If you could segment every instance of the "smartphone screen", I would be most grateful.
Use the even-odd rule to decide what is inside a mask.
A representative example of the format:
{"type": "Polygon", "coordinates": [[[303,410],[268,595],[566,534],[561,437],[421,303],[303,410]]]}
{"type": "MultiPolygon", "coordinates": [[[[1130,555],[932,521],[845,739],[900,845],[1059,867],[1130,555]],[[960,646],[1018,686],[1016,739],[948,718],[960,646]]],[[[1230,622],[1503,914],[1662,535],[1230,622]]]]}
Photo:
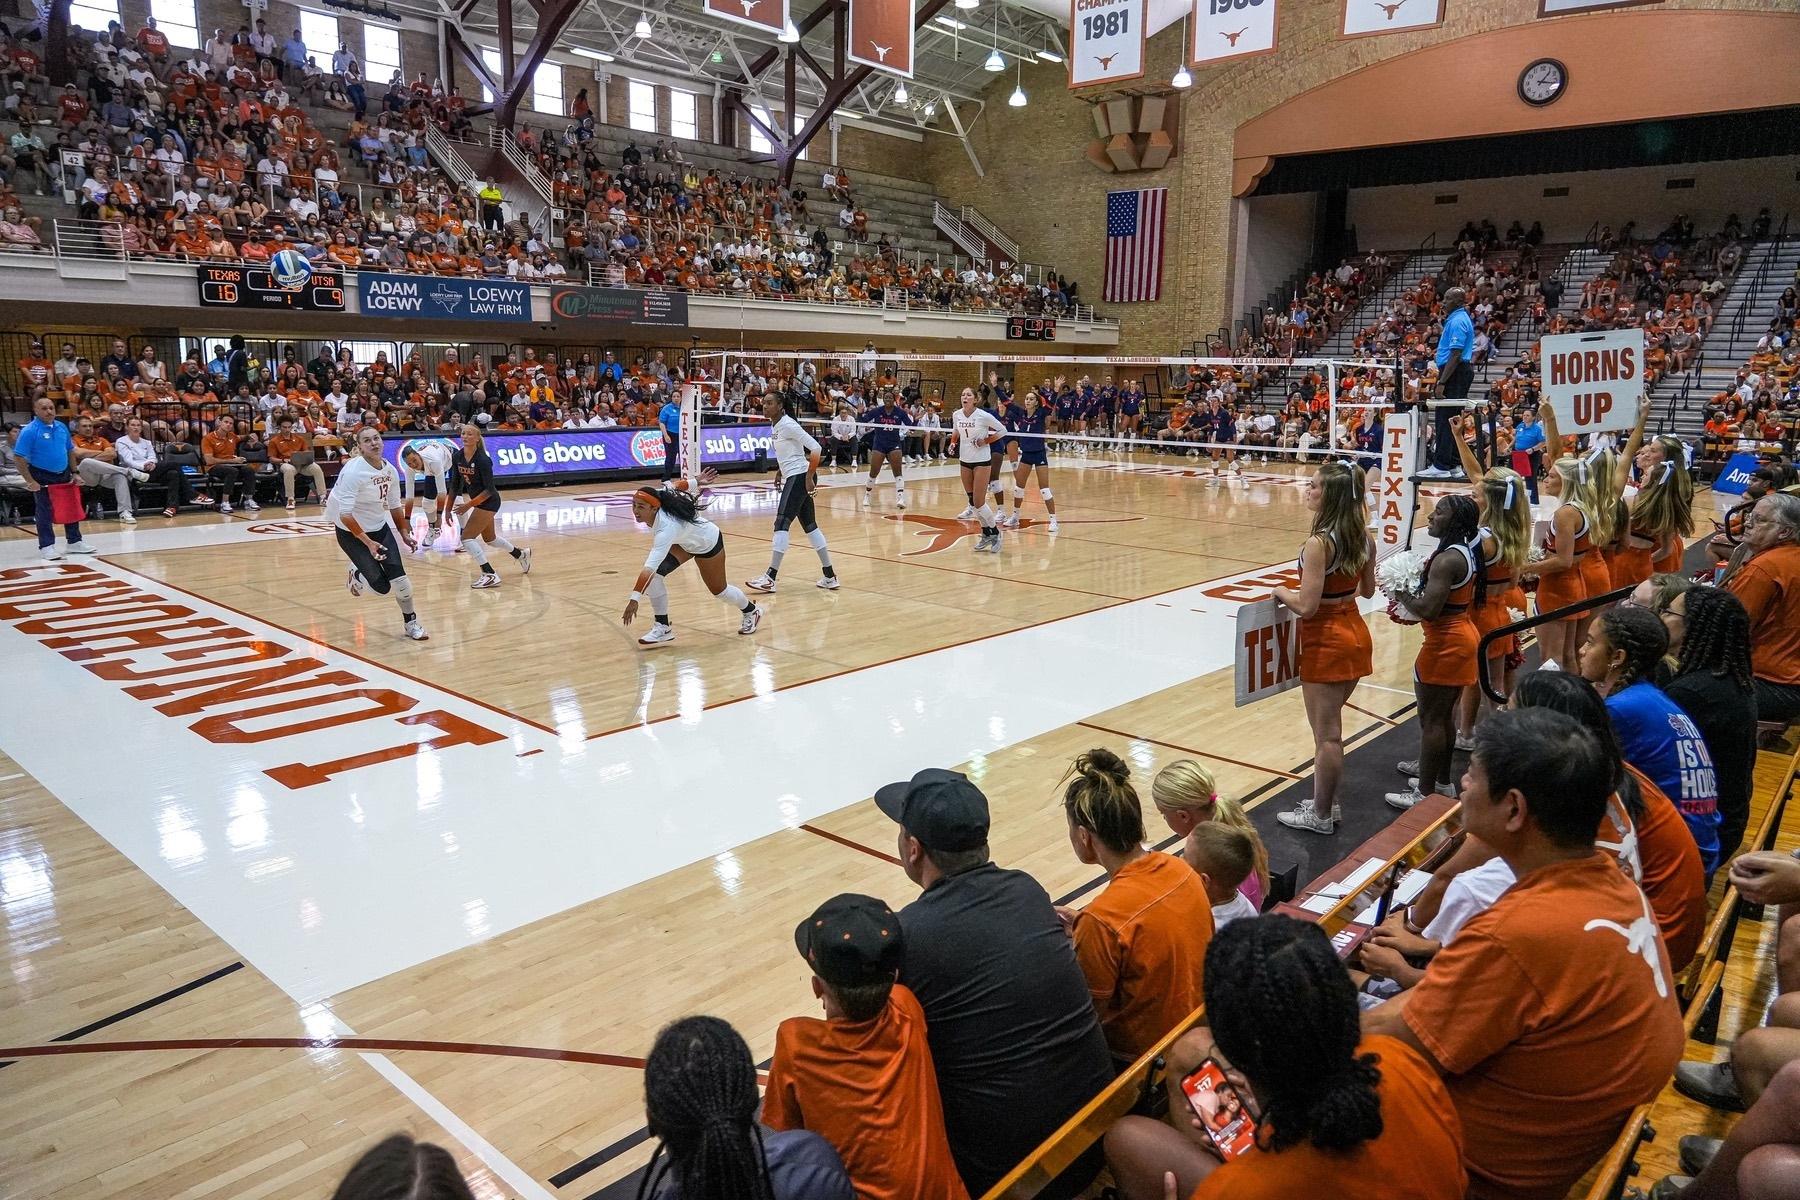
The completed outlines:
{"type": "Polygon", "coordinates": [[[1234,1159],[1255,1144],[1256,1117],[1248,1097],[1229,1081],[1219,1063],[1209,1058],[1182,1080],[1181,1087],[1208,1137],[1226,1160],[1234,1159]]]}

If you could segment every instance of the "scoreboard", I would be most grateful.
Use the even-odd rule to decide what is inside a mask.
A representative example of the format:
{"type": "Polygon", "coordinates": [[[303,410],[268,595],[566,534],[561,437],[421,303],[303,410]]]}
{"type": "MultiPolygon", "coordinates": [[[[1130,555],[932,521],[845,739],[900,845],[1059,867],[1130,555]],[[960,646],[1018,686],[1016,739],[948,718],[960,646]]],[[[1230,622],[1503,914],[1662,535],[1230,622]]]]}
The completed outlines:
{"type": "Polygon", "coordinates": [[[296,310],[340,312],[346,310],[341,276],[334,272],[314,272],[305,284],[295,289],[284,288],[277,284],[266,266],[240,265],[208,265],[197,268],[201,306],[217,307],[278,308],[296,310]]]}
{"type": "Polygon", "coordinates": [[[1056,318],[1024,317],[1015,316],[1008,318],[1006,336],[1008,340],[1045,341],[1056,341],[1056,318]]]}

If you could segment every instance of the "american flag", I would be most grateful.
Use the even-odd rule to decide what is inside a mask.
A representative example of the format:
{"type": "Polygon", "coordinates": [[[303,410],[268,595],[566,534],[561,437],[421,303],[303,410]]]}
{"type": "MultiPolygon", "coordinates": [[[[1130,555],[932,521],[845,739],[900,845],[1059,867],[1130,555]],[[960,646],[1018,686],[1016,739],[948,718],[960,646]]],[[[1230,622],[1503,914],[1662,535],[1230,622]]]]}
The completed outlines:
{"type": "Polygon", "coordinates": [[[1162,279],[1162,260],[1168,188],[1108,192],[1106,215],[1106,265],[1103,298],[1109,302],[1153,301],[1160,298],[1162,279]]]}

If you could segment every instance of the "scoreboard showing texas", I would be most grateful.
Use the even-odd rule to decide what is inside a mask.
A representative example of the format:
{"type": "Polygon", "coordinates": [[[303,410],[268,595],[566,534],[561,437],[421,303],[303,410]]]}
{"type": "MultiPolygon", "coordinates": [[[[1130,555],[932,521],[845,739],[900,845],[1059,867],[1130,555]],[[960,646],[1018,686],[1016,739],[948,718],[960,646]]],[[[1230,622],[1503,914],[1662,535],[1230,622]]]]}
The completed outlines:
{"type": "Polygon", "coordinates": [[[1043,341],[1056,341],[1056,320],[1052,318],[1028,317],[1013,316],[1008,318],[1006,336],[1008,340],[1043,341]]]}
{"type": "Polygon", "coordinates": [[[284,288],[276,281],[268,268],[248,265],[207,266],[198,267],[199,301],[204,307],[266,307],[320,311],[345,311],[342,276],[332,272],[319,271],[312,273],[305,283],[297,288],[284,288]]]}

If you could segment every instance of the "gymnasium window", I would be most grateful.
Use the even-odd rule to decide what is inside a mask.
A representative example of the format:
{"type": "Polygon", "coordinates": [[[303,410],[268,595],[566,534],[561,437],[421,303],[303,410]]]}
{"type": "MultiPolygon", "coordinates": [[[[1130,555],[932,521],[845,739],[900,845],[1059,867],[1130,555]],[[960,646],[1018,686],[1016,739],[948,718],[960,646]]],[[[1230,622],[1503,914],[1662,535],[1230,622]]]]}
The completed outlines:
{"type": "Polygon", "coordinates": [[[313,12],[305,9],[298,9],[299,25],[302,41],[308,54],[321,69],[328,72],[332,58],[342,41],[336,15],[313,12]]]}
{"type": "Polygon", "coordinates": [[[694,140],[698,140],[697,107],[697,96],[693,93],[671,89],[669,93],[671,110],[671,126],[670,131],[673,136],[694,140]]]}
{"type": "Polygon", "coordinates": [[[657,125],[655,87],[650,84],[637,81],[628,81],[629,126],[632,130],[651,133],[657,132],[657,125]]]}
{"type": "MultiPolygon", "coordinates": [[[[754,122],[747,122],[749,133],[749,144],[752,152],[766,154],[772,152],[773,146],[761,127],[754,122]]],[[[751,111],[758,121],[762,122],[763,126],[772,126],[773,122],[772,116],[766,108],[753,105],[751,111]]]]}
{"type": "Polygon", "coordinates": [[[90,33],[105,33],[110,22],[121,20],[118,0],[74,0],[70,6],[69,21],[90,33]]]}
{"type": "Polygon", "coordinates": [[[557,63],[544,61],[534,71],[532,82],[532,106],[535,111],[559,116],[564,115],[562,66],[557,63]]]}
{"type": "Polygon", "coordinates": [[[385,85],[395,72],[402,69],[400,42],[397,29],[366,23],[363,28],[364,36],[363,60],[361,65],[364,82],[377,82],[385,85]]]}
{"type": "Polygon", "coordinates": [[[172,45],[197,48],[202,44],[197,25],[196,5],[193,0],[151,0],[149,13],[157,22],[157,27],[169,40],[172,45]]]}
{"type": "MultiPolygon", "coordinates": [[[[501,79],[504,83],[502,58],[500,52],[496,49],[482,48],[481,53],[482,60],[497,80],[501,79]]],[[[496,97],[493,91],[483,84],[482,88],[483,102],[490,103],[495,101],[496,97]]]]}

